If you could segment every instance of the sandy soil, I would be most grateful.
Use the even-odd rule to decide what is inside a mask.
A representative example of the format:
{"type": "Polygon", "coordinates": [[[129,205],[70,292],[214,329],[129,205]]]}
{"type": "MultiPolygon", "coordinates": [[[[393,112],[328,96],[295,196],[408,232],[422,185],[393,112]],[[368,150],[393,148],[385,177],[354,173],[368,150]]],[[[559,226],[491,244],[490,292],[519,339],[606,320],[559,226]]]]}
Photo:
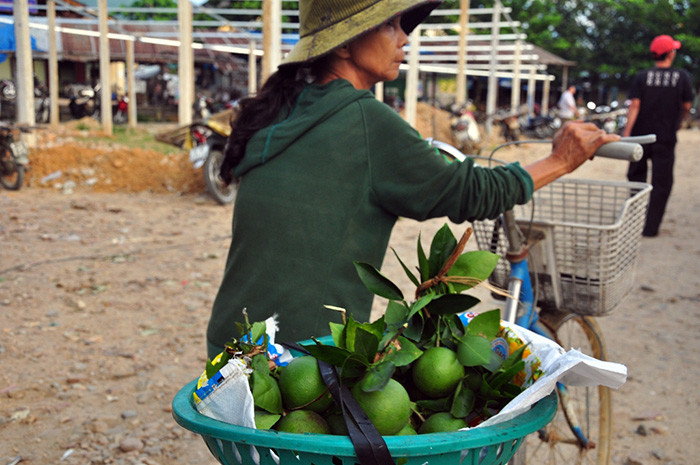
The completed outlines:
{"type": "MultiPolygon", "coordinates": [[[[170,402],[179,388],[200,374],[204,366],[206,320],[222,273],[228,242],[232,208],[219,206],[205,194],[198,173],[190,169],[184,153],[170,155],[94,147],[75,139],[59,137],[29,155],[36,162],[27,186],[18,192],[0,191],[0,362],[0,465],[23,463],[48,464],[209,464],[214,462],[200,438],[176,425],[171,415],[170,402]],[[60,151],[71,154],[61,164],[47,165],[60,151]],[[62,178],[42,182],[42,178],[61,169],[62,178]],[[142,165],[140,178],[128,169],[142,165]],[[149,185],[134,187],[149,178],[149,185]]],[[[627,365],[629,381],[615,393],[614,464],[692,464],[700,454],[700,421],[695,411],[700,403],[698,363],[700,316],[696,309],[700,300],[700,231],[700,192],[696,156],[700,131],[685,130],[680,133],[676,185],[660,237],[643,240],[635,286],[625,303],[610,315],[599,319],[613,360],[627,365]]],[[[405,260],[414,260],[417,235],[429,238],[445,221],[418,222],[401,219],[390,243],[405,260]]],[[[624,180],[624,163],[595,159],[574,176],[624,180]]],[[[508,148],[498,154],[504,158],[525,159],[540,156],[547,147],[533,146],[526,149],[508,148]]],[[[395,258],[388,254],[383,272],[410,289],[395,258]]],[[[460,235],[466,225],[453,225],[454,234],[460,235]]]]}

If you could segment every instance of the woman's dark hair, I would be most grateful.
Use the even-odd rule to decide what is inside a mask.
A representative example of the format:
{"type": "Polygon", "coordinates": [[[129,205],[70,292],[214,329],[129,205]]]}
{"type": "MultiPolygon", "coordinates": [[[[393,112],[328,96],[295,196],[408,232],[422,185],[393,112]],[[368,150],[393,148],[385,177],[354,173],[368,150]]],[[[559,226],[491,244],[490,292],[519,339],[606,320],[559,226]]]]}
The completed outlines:
{"type": "Polygon", "coordinates": [[[268,78],[258,94],[240,100],[236,117],[231,123],[231,132],[224,150],[224,159],[221,166],[220,175],[223,181],[229,184],[235,179],[234,170],[243,158],[247,144],[256,132],[274,123],[282,114],[286,115],[291,111],[305,86],[316,78],[325,68],[326,58],[321,58],[310,63],[293,64],[282,66],[268,78]]]}

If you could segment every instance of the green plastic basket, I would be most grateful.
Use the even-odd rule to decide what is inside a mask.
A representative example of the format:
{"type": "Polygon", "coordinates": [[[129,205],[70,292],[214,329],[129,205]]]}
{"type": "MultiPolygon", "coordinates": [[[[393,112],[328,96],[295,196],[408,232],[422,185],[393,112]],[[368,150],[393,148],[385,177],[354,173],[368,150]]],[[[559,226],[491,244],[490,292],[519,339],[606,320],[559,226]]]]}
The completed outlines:
{"type": "MultiPolygon", "coordinates": [[[[202,436],[209,449],[219,462],[225,465],[354,465],[358,463],[350,437],[318,434],[297,434],[248,428],[225,423],[200,414],[196,409],[192,395],[198,380],[194,380],[182,388],[173,399],[173,416],[179,425],[202,436]]],[[[384,438],[390,452],[397,465],[504,465],[515,452],[525,436],[540,429],[550,422],[556,412],[557,398],[554,392],[538,402],[527,412],[500,424],[463,431],[412,436],[388,436],[384,438]]]]}

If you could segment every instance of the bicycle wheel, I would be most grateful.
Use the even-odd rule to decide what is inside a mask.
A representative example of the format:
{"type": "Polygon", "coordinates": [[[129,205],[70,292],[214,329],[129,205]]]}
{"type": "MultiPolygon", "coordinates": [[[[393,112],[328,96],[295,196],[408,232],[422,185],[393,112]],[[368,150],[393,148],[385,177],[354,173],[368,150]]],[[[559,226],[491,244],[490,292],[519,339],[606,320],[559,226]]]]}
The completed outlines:
{"type": "MultiPolygon", "coordinates": [[[[542,430],[529,436],[524,440],[515,463],[536,465],[609,465],[611,451],[612,417],[612,401],[610,389],[602,386],[592,387],[566,386],[567,400],[563,400],[562,392],[559,392],[560,406],[554,419],[542,430]],[[572,421],[579,425],[582,433],[590,442],[588,447],[582,446],[573,431],[572,421]],[[569,418],[572,412],[576,420],[569,418]]],[[[586,354],[601,360],[606,360],[607,355],[602,334],[595,320],[589,317],[570,314],[552,313],[543,312],[540,316],[545,324],[552,329],[556,341],[565,349],[575,348],[586,354]]]]}

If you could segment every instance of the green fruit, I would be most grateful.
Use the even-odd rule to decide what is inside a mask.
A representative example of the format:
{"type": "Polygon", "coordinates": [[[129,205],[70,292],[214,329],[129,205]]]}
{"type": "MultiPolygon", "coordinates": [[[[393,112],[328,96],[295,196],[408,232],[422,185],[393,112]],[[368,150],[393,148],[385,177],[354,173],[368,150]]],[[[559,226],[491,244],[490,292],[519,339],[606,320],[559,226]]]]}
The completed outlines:
{"type": "Polygon", "coordinates": [[[382,390],[370,392],[365,392],[361,390],[359,384],[355,385],[352,390],[353,395],[380,434],[385,435],[393,435],[399,432],[408,422],[411,412],[411,402],[406,391],[400,383],[391,378],[382,390]]]}
{"type": "Polygon", "coordinates": [[[325,420],[318,413],[308,410],[294,410],[289,413],[280,419],[275,428],[276,430],[285,432],[296,433],[305,433],[330,434],[330,428],[325,420]]]}
{"type": "Polygon", "coordinates": [[[423,434],[443,432],[451,432],[456,431],[467,426],[466,421],[460,418],[455,418],[448,412],[439,412],[428,417],[424,423],[420,427],[418,431],[419,434],[423,434]]]}
{"type": "Polygon", "coordinates": [[[413,426],[412,426],[409,421],[399,432],[396,433],[397,436],[410,435],[416,435],[418,434],[413,426]]]}
{"type": "Polygon", "coordinates": [[[460,363],[455,352],[448,348],[444,347],[432,347],[424,352],[414,363],[412,367],[412,378],[416,386],[422,393],[431,398],[437,398],[444,397],[452,393],[465,374],[464,366],[460,363]]]}
{"type": "Polygon", "coordinates": [[[320,413],[326,410],[334,402],[322,378],[315,358],[310,356],[303,356],[294,359],[280,371],[279,380],[279,387],[285,409],[306,409],[320,413]]]}

